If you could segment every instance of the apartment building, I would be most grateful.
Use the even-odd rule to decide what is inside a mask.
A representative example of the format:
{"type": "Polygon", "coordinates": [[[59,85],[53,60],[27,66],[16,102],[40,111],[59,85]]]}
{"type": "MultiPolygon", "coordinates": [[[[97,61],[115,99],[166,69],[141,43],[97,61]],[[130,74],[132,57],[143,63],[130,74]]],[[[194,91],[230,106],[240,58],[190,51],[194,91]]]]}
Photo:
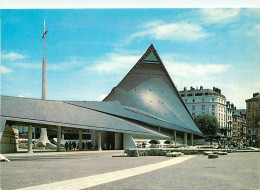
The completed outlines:
{"type": "Polygon", "coordinates": [[[222,135],[227,135],[226,129],[227,125],[226,109],[226,105],[227,101],[225,96],[221,94],[221,90],[219,88],[213,87],[213,89],[204,89],[201,85],[200,88],[196,88],[196,89],[192,87],[191,86],[189,90],[187,90],[186,86],[183,91],[179,91],[179,93],[187,107],[193,118],[197,115],[205,114],[210,115],[214,115],[217,119],[219,123],[221,136],[222,135]]]}
{"type": "Polygon", "coordinates": [[[247,136],[249,140],[250,138],[250,145],[259,146],[260,132],[260,94],[258,93],[254,93],[252,98],[245,100],[246,102],[246,116],[247,122],[246,120],[247,130],[247,136]]]}

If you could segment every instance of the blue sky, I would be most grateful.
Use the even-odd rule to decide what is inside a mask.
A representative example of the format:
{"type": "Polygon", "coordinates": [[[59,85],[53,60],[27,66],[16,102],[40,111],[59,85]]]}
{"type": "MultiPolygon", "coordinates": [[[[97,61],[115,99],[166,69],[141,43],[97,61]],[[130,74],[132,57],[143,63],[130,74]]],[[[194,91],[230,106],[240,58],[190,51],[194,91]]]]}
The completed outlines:
{"type": "Polygon", "coordinates": [[[43,20],[46,20],[46,28],[48,32],[46,42],[48,99],[65,100],[100,100],[116,86],[144,53],[150,44],[154,45],[178,89],[182,90],[184,86],[211,88],[215,86],[221,88],[224,95],[239,108],[245,108],[245,99],[252,98],[252,93],[260,91],[260,50],[260,9],[190,9],[72,9],[68,10],[48,9],[14,10],[1,10],[1,95],[41,98],[41,73],[43,53],[43,20]]]}

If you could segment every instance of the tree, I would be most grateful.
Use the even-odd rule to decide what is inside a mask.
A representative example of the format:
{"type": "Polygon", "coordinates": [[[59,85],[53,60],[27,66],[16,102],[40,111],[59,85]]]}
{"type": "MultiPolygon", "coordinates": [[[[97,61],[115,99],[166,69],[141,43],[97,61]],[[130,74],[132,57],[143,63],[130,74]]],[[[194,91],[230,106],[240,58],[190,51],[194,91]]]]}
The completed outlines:
{"type": "Polygon", "coordinates": [[[219,131],[219,125],[217,120],[215,116],[209,115],[197,115],[194,119],[195,122],[197,126],[201,131],[204,135],[211,136],[212,136],[216,135],[219,131]]]}

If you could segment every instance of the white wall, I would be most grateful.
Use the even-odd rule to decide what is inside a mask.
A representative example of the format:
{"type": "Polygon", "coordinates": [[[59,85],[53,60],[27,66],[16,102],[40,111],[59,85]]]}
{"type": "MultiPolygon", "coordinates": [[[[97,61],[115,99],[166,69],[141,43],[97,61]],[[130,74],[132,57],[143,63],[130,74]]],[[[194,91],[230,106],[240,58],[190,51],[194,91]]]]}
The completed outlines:
{"type": "Polygon", "coordinates": [[[136,146],[134,142],[133,137],[131,135],[127,134],[124,133],[123,136],[123,149],[136,148],[136,146]]]}

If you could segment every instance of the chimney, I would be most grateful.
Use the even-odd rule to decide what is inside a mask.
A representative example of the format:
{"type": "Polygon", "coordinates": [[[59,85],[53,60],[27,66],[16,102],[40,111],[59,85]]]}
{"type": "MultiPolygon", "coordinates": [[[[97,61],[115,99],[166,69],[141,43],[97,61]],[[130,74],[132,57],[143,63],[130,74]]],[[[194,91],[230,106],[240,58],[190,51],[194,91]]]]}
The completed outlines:
{"type": "Polygon", "coordinates": [[[184,87],[184,91],[187,91],[187,87],[184,87]]]}
{"type": "Polygon", "coordinates": [[[194,90],[194,89],[191,85],[190,90],[194,90]]]}
{"type": "Polygon", "coordinates": [[[203,86],[200,86],[200,90],[203,90],[203,86]]]}
{"type": "Polygon", "coordinates": [[[253,98],[259,95],[259,93],[254,93],[253,96],[253,98]]]}

